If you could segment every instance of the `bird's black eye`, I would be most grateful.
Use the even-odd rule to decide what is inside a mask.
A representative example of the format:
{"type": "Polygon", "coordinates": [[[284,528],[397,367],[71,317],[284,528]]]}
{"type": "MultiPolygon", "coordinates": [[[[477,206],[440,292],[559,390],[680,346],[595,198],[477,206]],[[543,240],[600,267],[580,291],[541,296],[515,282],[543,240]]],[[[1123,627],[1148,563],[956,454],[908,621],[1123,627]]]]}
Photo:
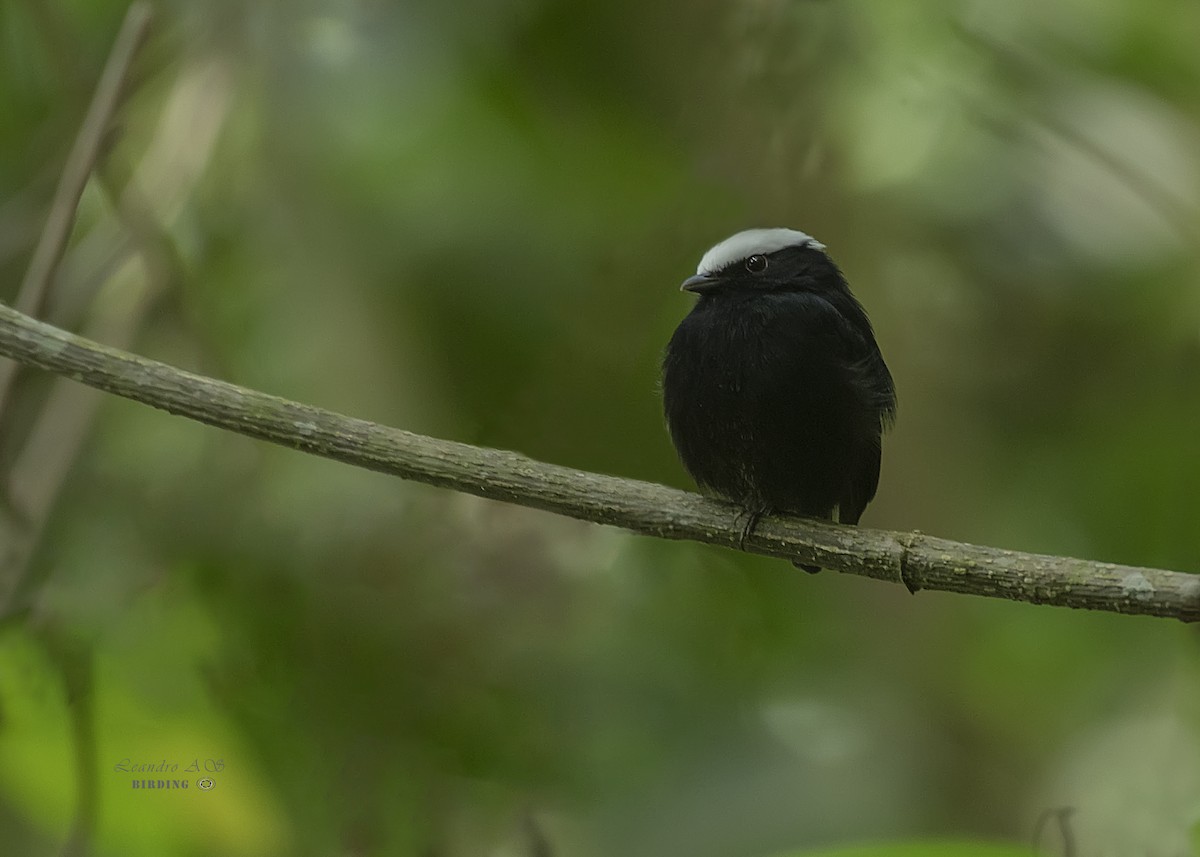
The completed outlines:
{"type": "Polygon", "coordinates": [[[766,270],[768,266],[768,259],[763,255],[752,255],[745,261],[745,266],[748,271],[755,274],[760,273],[766,270]]]}

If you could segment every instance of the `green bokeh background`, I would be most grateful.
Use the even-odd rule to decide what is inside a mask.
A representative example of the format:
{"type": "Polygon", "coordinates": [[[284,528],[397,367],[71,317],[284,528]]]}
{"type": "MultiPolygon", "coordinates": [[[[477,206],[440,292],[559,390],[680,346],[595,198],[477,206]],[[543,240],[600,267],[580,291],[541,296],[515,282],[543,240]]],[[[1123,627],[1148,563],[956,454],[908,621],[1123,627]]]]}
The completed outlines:
{"type": "MultiPolygon", "coordinates": [[[[140,324],[135,350],[199,372],[380,422],[591,470],[688,487],[662,426],[656,386],[659,353],[689,303],[675,288],[710,244],[745,226],[792,225],[826,242],[871,315],[900,392],[899,423],[886,440],[882,487],[863,524],[1008,547],[1200,572],[1200,6],[1192,0],[893,2],[889,0],[462,0],[455,2],[162,2],[104,165],[107,182],[90,185],[46,316],[74,328],[140,300],[136,274],[113,263],[127,245],[113,202],[132,177],[159,227],[160,287],[140,324]]],[[[1039,814],[1069,806],[1078,857],[1193,853],[1200,816],[1200,668],[1194,631],[1170,622],[919,593],[688,543],[668,543],[380,477],[106,398],[29,563],[24,608],[0,623],[0,855],[58,855],[75,820],[80,780],[95,789],[94,855],[687,855],[691,856],[1026,854],[1039,814]],[[135,789],[123,761],[220,764],[212,791],[135,789]],[[94,736],[95,762],[80,764],[79,724],[94,736]]],[[[0,298],[12,301],[125,6],[108,0],[6,0],[0,4],[0,298]]],[[[15,461],[49,381],[26,372],[3,424],[0,463],[15,461]]]]}

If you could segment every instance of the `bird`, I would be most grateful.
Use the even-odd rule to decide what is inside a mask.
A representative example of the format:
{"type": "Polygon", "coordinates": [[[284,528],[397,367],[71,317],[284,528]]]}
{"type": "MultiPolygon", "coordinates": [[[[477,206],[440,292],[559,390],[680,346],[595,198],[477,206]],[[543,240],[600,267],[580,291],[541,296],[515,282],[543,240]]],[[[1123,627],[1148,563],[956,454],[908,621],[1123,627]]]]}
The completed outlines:
{"type": "MultiPolygon", "coordinates": [[[[897,405],[895,386],[867,315],[823,244],[804,232],[785,228],[742,230],[712,247],[702,256],[695,275],[684,280],[680,288],[698,297],[671,337],[662,360],[661,390],[667,427],[682,464],[701,489],[739,504],[746,519],[738,543],[741,549],[763,514],[788,513],[833,521],[835,508],[840,524],[857,524],[879,484],[882,433],[893,424],[897,405]]],[[[820,568],[795,562],[795,566],[814,573],[820,568]]]]}

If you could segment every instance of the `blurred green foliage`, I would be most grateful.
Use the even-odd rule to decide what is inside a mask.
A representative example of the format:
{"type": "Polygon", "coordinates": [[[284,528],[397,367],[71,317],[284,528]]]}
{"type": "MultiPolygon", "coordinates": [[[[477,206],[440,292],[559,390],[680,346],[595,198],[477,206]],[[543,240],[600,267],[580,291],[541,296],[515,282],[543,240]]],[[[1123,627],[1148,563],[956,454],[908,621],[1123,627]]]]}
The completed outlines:
{"type": "MultiPolygon", "coordinates": [[[[584,468],[687,486],[662,427],[656,388],[659,352],[688,303],[675,288],[710,244],[748,225],[801,227],[824,240],[871,314],[900,391],[899,424],[886,440],[882,490],[863,523],[1009,547],[1200,571],[1200,6],[1190,0],[924,0],[765,0],[578,3],[561,0],[162,2],[104,167],[109,187],[90,187],[46,317],[74,327],[129,298],[113,273],[132,249],[113,200],[132,180],[159,227],[165,277],[136,349],[169,362],[369,419],[584,468]]],[[[660,542],[363,473],[111,400],[105,402],[29,565],[28,608],[0,624],[0,854],[57,854],[81,817],[96,855],[858,855],[1022,853],[1043,810],[1070,805],[1078,856],[1191,853],[1200,817],[1200,683],[1193,631],[1166,622],[973,600],[830,575],[798,576],[785,564],[691,544],[660,542]],[[124,761],[177,764],[190,789],[136,790],[124,761]],[[185,767],[221,764],[207,793],[185,767]],[[80,784],[97,802],[78,814],[80,784]]],[[[0,298],[13,299],[67,152],[126,7],[110,0],[7,0],[0,16],[0,298]]],[[[17,457],[49,382],[25,374],[3,428],[0,465],[17,457]]]]}

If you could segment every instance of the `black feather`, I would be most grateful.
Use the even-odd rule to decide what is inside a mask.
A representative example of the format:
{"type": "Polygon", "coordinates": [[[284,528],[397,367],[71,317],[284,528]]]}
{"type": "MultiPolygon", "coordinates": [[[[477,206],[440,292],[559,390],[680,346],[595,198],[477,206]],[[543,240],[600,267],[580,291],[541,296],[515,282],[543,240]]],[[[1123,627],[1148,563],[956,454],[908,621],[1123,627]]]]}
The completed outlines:
{"type": "Polygon", "coordinates": [[[742,505],[752,513],[785,512],[832,520],[836,508],[841,522],[855,525],[876,492],[879,480],[882,432],[894,418],[896,403],[893,381],[877,345],[870,322],[837,267],[816,243],[809,241],[732,263],[722,270],[691,278],[683,287],[700,293],[700,298],[672,336],[664,357],[662,386],[667,424],[683,464],[699,485],[742,505]]]}

